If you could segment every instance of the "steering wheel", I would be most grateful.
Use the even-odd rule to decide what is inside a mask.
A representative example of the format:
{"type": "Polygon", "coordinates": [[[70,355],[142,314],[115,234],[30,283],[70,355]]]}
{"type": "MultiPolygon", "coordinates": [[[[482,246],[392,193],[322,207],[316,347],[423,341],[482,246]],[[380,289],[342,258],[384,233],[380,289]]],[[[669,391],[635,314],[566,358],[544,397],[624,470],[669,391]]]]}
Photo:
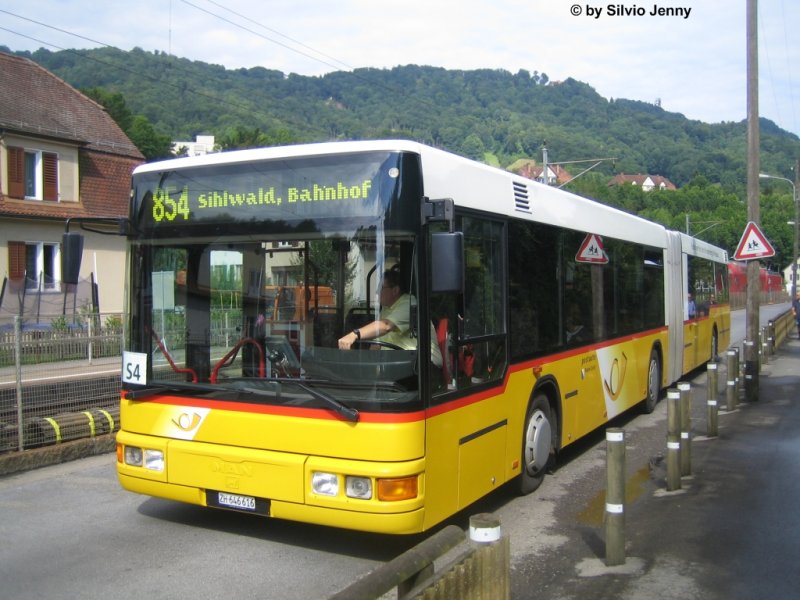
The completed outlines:
{"type": "Polygon", "coordinates": [[[381,347],[385,347],[390,349],[399,350],[406,350],[406,349],[392,343],[374,339],[366,339],[362,340],[358,340],[355,344],[373,345],[381,347]]]}

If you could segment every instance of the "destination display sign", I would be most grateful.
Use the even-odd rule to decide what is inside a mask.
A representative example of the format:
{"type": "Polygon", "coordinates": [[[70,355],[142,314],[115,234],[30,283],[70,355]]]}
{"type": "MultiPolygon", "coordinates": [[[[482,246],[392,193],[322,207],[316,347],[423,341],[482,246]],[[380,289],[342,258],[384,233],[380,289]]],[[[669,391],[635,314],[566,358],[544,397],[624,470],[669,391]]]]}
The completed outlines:
{"type": "Polygon", "coordinates": [[[377,217],[383,215],[400,188],[399,154],[375,154],[209,165],[181,169],[147,172],[134,175],[134,221],[142,231],[223,223],[254,223],[268,221],[286,222],[329,217],[377,217]]]}
{"type": "Polygon", "coordinates": [[[153,222],[171,221],[186,222],[203,218],[204,214],[222,210],[234,212],[238,209],[249,210],[253,208],[296,204],[347,201],[365,201],[369,199],[373,181],[366,179],[353,185],[340,181],[332,185],[314,184],[308,187],[297,187],[291,186],[279,191],[273,186],[250,191],[239,191],[217,190],[193,193],[188,183],[178,190],[175,186],[157,187],[152,194],[152,206],[150,210],[153,222]]]}

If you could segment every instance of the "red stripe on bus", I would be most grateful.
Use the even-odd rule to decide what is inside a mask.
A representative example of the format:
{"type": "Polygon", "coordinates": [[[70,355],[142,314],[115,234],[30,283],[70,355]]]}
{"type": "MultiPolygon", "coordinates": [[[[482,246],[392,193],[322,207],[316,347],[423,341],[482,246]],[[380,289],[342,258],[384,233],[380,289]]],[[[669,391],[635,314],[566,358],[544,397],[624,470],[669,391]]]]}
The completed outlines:
{"type": "MultiPolygon", "coordinates": [[[[154,403],[163,405],[192,407],[270,415],[328,420],[346,420],[330,409],[320,408],[306,408],[246,403],[221,400],[211,400],[170,396],[159,396],[142,402],[154,403]]],[[[424,419],[425,415],[421,409],[413,412],[403,413],[389,413],[359,412],[359,422],[380,423],[402,423],[418,421],[424,419]]]]}
{"type": "Polygon", "coordinates": [[[432,407],[425,412],[428,417],[437,416],[451,411],[456,410],[491,397],[504,394],[512,374],[575,356],[593,352],[603,348],[659,334],[668,331],[667,326],[653,329],[595,344],[585,346],[538,358],[512,365],[508,370],[500,388],[493,388],[432,407]]]}

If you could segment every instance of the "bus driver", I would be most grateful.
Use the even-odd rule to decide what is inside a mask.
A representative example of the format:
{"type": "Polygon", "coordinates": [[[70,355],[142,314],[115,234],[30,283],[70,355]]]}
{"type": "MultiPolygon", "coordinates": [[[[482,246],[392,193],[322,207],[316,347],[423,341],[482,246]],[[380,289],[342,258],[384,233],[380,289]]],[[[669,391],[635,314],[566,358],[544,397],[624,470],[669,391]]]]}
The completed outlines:
{"type": "MultiPolygon", "coordinates": [[[[389,343],[406,350],[417,350],[417,340],[412,331],[410,320],[411,295],[403,290],[402,279],[398,270],[391,269],[384,272],[382,285],[379,297],[381,309],[381,318],[355,329],[338,340],[339,349],[349,350],[359,340],[374,340],[389,343]]],[[[437,367],[442,367],[442,356],[436,340],[435,330],[431,324],[430,336],[431,340],[431,361],[437,367]]]]}

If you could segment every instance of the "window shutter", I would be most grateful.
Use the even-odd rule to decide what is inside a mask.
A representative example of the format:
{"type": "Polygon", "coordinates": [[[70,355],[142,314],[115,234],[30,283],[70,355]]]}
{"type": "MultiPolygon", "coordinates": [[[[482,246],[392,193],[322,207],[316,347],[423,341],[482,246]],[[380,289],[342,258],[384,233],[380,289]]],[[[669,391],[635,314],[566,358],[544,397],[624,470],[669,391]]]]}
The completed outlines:
{"type": "Polygon", "coordinates": [[[47,201],[58,201],[58,155],[54,153],[43,153],[43,199],[47,201]]]}
{"type": "Polygon", "coordinates": [[[10,197],[15,198],[25,198],[25,153],[23,148],[13,147],[8,147],[8,180],[9,184],[8,192],[10,197]]]}
{"type": "Polygon", "coordinates": [[[9,280],[21,280],[25,277],[26,261],[26,246],[25,242],[12,241],[8,241],[9,267],[9,280]]]}

